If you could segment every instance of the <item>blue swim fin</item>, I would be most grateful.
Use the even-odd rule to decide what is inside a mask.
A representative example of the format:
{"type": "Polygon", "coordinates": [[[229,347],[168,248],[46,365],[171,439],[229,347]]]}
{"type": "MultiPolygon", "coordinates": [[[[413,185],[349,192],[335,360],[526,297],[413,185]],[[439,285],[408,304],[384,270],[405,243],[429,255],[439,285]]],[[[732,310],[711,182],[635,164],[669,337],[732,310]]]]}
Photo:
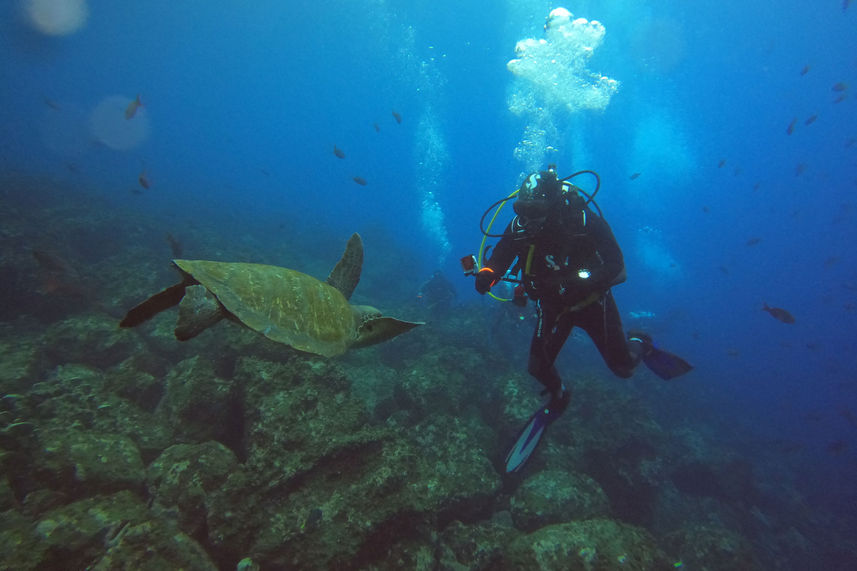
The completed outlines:
{"type": "Polygon", "coordinates": [[[506,458],[506,473],[514,472],[522,467],[536,449],[546,428],[552,419],[549,410],[542,406],[530,419],[524,427],[506,458]]]}
{"type": "Polygon", "coordinates": [[[681,358],[669,352],[653,347],[652,347],[643,355],[642,360],[651,371],[664,380],[670,380],[686,373],[693,369],[691,365],[681,358]]]}

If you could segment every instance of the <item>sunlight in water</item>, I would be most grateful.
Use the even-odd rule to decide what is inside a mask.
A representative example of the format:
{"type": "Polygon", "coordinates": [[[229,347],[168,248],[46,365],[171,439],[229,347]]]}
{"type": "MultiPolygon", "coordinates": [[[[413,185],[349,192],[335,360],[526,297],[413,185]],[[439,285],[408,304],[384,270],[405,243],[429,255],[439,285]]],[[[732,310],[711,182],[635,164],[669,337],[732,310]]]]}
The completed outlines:
{"type": "Polygon", "coordinates": [[[86,0],[25,0],[21,5],[25,16],[29,23],[39,32],[52,36],[62,36],[69,35],[79,30],[86,22],[89,13],[86,0]]]}

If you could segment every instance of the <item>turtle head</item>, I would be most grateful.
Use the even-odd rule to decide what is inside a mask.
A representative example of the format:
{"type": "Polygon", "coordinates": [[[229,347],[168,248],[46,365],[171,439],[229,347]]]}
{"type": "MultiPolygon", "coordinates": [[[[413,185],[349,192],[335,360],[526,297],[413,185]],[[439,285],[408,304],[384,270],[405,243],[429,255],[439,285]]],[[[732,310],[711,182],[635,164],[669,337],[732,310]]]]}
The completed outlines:
{"type": "Polygon", "coordinates": [[[357,348],[363,347],[383,342],[404,333],[417,326],[425,324],[421,322],[409,322],[390,317],[383,317],[379,310],[370,306],[352,306],[357,320],[357,337],[351,346],[357,348]]]}

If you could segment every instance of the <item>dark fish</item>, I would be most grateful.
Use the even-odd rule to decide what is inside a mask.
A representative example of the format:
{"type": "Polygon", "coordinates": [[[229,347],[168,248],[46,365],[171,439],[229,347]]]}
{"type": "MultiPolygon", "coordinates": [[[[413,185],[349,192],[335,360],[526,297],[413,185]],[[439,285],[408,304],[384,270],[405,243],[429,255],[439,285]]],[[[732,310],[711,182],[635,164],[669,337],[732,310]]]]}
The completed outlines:
{"type": "Polygon", "coordinates": [[[851,0],[843,0],[843,11],[845,11],[848,9],[851,0]]]}
{"type": "Polygon", "coordinates": [[[807,167],[806,163],[799,163],[795,168],[795,176],[799,176],[803,173],[804,173],[807,167]]]}
{"type": "Polygon", "coordinates": [[[266,169],[264,168],[260,168],[259,170],[263,175],[267,177],[270,176],[270,172],[266,169]]]}
{"type": "Polygon", "coordinates": [[[802,69],[800,73],[801,77],[805,75],[810,71],[811,67],[809,64],[806,64],[802,69]]]}
{"type": "Polygon", "coordinates": [[[704,213],[709,213],[710,211],[710,210],[709,206],[705,205],[703,205],[702,209],[704,213]]]}
{"type": "Polygon", "coordinates": [[[760,183],[759,182],[755,182],[757,183],[754,183],[753,188],[754,191],[758,191],[760,187],[760,183]]]}
{"type": "Polygon", "coordinates": [[[781,308],[773,307],[768,306],[767,303],[764,303],[763,310],[768,312],[771,316],[780,321],[787,324],[791,324],[795,323],[795,318],[786,310],[781,308]]]}
{"type": "Polygon", "coordinates": [[[140,195],[144,194],[143,191],[138,188],[135,187],[130,189],[130,192],[135,195],[140,195]]]}
{"type": "Polygon", "coordinates": [[[724,167],[726,163],[726,159],[721,159],[718,164],[718,168],[720,168],[724,167]]]}
{"type": "Polygon", "coordinates": [[[846,82],[838,82],[832,86],[832,90],[835,92],[842,92],[847,91],[849,86],[846,82]]]}
{"type": "Polygon", "coordinates": [[[400,114],[396,111],[394,110],[393,109],[392,114],[395,120],[398,124],[401,124],[402,120],[402,118],[400,114]]]}
{"type": "Polygon", "coordinates": [[[353,176],[352,180],[359,185],[363,186],[367,186],[367,182],[363,177],[357,176],[353,176]]]}
{"type": "Polygon", "coordinates": [[[837,456],[841,455],[848,447],[848,443],[842,440],[838,440],[833,442],[828,445],[828,450],[832,455],[837,456]]]}
{"type": "Polygon", "coordinates": [[[380,127],[377,122],[372,124],[376,132],[380,132],[380,127]]]}
{"type": "Polygon", "coordinates": [[[31,252],[41,268],[51,273],[75,276],[78,275],[77,271],[63,259],[57,255],[47,251],[35,249],[31,252]]]}
{"type": "Polygon", "coordinates": [[[50,108],[58,111],[61,110],[61,106],[55,101],[47,97],[44,97],[43,102],[50,108]]]}
{"type": "Polygon", "coordinates": [[[629,176],[630,180],[634,180],[638,178],[639,177],[641,173],[640,172],[636,172],[629,176]]]}
{"type": "Polygon", "coordinates": [[[183,249],[182,244],[171,233],[167,233],[165,238],[170,246],[171,251],[173,258],[182,258],[183,249]]]}
{"type": "Polygon", "coordinates": [[[757,237],[753,237],[748,240],[747,241],[745,245],[748,246],[753,246],[761,242],[761,238],[757,237]]]}
{"type": "Polygon", "coordinates": [[[135,100],[131,101],[126,108],[125,112],[125,116],[126,120],[132,119],[136,114],[139,108],[143,106],[140,94],[137,94],[135,100]]]}
{"type": "Polygon", "coordinates": [[[337,158],[344,159],[345,157],[345,153],[335,145],[334,146],[333,153],[337,158]]]}
{"type": "Polygon", "coordinates": [[[856,142],[857,144],[857,138],[853,137],[850,137],[845,141],[844,146],[845,148],[849,148],[853,146],[856,142]]]}
{"type": "Polygon", "coordinates": [[[787,135],[791,135],[793,133],[798,119],[794,118],[788,126],[786,130],[787,134],[787,135]]]}
{"type": "Polygon", "coordinates": [[[837,256],[830,256],[824,260],[823,265],[825,268],[829,268],[833,266],[839,262],[841,257],[837,256]]]}
{"type": "Polygon", "coordinates": [[[817,120],[818,116],[815,114],[813,114],[813,115],[806,119],[805,121],[805,125],[809,125],[813,123],[817,120]]]}
{"type": "Polygon", "coordinates": [[[150,182],[146,173],[145,167],[141,172],[138,177],[138,181],[141,187],[145,189],[150,189],[150,182]]]}
{"type": "Polygon", "coordinates": [[[847,99],[847,93],[845,92],[841,92],[836,99],[832,102],[835,104],[841,103],[847,99]]]}

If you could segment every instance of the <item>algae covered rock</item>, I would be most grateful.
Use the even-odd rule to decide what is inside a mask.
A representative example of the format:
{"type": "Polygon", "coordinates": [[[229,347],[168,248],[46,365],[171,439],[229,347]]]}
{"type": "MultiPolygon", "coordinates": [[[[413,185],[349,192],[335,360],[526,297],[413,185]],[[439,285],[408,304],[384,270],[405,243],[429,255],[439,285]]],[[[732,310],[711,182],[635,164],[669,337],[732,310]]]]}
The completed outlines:
{"type": "Polygon", "coordinates": [[[463,570],[493,568],[501,561],[506,547],[522,533],[512,526],[511,515],[507,512],[499,512],[490,520],[467,525],[455,520],[445,528],[440,535],[441,542],[439,548],[438,559],[443,569],[458,569],[463,570]]]}
{"type": "Polygon", "coordinates": [[[43,354],[47,361],[54,364],[63,364],[71,362],[80,362],[101,368],[106,368],[117,364],[132,354],[141,350],[143,346],[138,337],[133,334],[118,328],[114,319],[106,315],[89,314],[71,317],[48,327],[43,336],[43,354]]]}
{"type": "Polygon", "coordinates": [[[44,514],[35,525],[33,532],[44,552],[40,568],[62,568],[67,569],[84,568],[103,552],[105,539],[112,537],[126,524],[146,521],[148,517],[146,506],[138,497],[126,490],[111,495],[97,496],[78,501],[56,509],[44,514]]]}
{"type": "Polygon", "coordinates": [[[609,511],[609,502],[607,496],[597,483],[586,475],[557,470],[545,470],[530,477],[517,489],[511,500],[511,513],[516,527],[524,531],[530,532],[546,525],[605,516],[609,511]]]}
{"type": "Polygon", "coordinates": [[[606,519],[594,519],[546,526],[533,533],[520,537],[511,543],[506,551],[503,564],[504,568],[582,571],[610,570],[636,571],[666,568],[668,564],[656,546],[650,534],[643,529],[606,519]]]}
{"type": "Polygon", "coordinates": [[[168,569],[180,569],[188,571],[216,571],[217,567],[198,543],[186,535],[156,521],[147,521],[139,524],[125,526],[107,542],[107,551],[89,569],[96,571],[104,571],[116,569],[133,569],[143,571],[160,571],[168,569]]]}
{"type": "Polygon", "coordinates": [[[222,485],[228,475],[237,466],[237,459],[229,449],[217,442],[210,441],[196,445],[182,444],[171,446],[149,465],[147,472],[147,482],[154,512],[177,520],[179,526],[187,535],[196,536],[204,527],[207,514],[206,505],[207,494],[222,485]]]}
{"type": "Polygon", "coordinates": [[[159,452],[169,445],[169,431],[149,413],[112,392],[109,387],[116,384],[109,375],[97,369],[85,365],[71,364],[56,367],[44,381],[35,384],[25,400],[25,406],[38,411],[38,427],[45,431],[72,428],[90,430],[104,433],[124,435],[132,439],[147,457],[159,452]]]}
{"type": "Polygon", "coordinates": [[[690,568],[708,570],[728,569],[738,571],[752,571],[763,569],[756,560],[751,546],[746,539],[738,533],[713,524],[698,524],[684,527],[666,536],[663,542],[664,548],[673,556],[683,561],[690,568]]]}
{"type": "Polygon", "coordinates": [[[144,480],[145,473],[139,449],[131,439],[123,435],[74,430],[56,431],[41,435],[44,448],[43,468],[54,473],[59,486],[76,491],[99,492],[108,492],[139,487],[144,480]]]}
{"type": "Polygon", "coordinates": [[[237,400],[234,391],[234,383],[223,379],[217,376],[211,363],[199,355],[179,362],[167,375],[165,392],[156,412],[172,430],[176,441],[193,443],[214,440],[229,442],[234,439],[234,430],[233,421],[240,412],[236,412],[237,400]]]}
{"type": "Polygon", "coordinates": [[[473,427],[457,419],[439,416],[410,430],[372,425],[363,402],[351,394],[348,379],[335,363],[310,358],[279,365],[247,358],[238,362],[238,377],[244,392],[247,462],[231,473],[224,484],[209,495],[208,538],[219,554],[218,560],[237,560],[249,553],[264,568],[323,569],[340,566],[362,567],[380,559],[405,537],[417,537],[436,527],[440,519],[451,521],[461,514],[474,518],[474,514],[487,512],[492,495],[499,489],[499,478],[482,450],[473,445],[473,427]]]}

